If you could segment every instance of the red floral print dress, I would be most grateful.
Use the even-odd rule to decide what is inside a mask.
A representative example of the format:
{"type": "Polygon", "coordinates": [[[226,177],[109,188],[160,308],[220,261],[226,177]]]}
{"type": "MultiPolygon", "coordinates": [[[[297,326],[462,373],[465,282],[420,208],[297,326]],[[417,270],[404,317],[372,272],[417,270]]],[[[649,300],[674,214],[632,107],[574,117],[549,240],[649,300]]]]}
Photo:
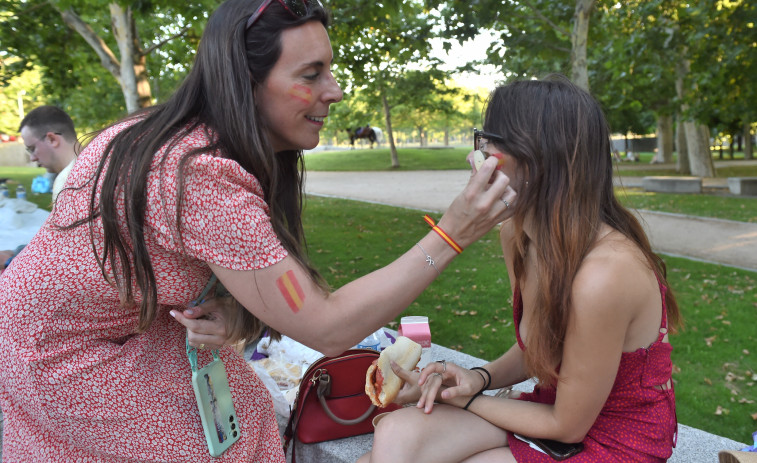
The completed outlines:
{"type": "MultiPolygon", "coordinates": [[[[190,150],[208,145],[209,135],[202,127],[187,133],[167,155],[164,148],[155,157],[148,180],[145,237],[157,280],[159,313],[147,332],[137,333],[138,308],[121,306],[116,290],[104,278],[96,262],[88,224],[64,231],[55,225],[67,225],[87,215],[91,191],[91,182],[108,141],[129,122],[105,130],[80,154],[46,224],[0,278],[0,402],[5,420],[2,458],[7,462],[248,462],[285,462],[271,399],[267,389],[242,358],[227,348],[222,351],[242,437],[218,459],[209,456],[191,382],[191,369],[185,351],[186,330],[168,314],[171,309],[182,309],[201,292],[211,274],[207,262],[234,270],[253,270],[275,264],[288,255],[274,233],[259,182],[238,164],[215,153],[203,153],[189,161],[184,172],[185,188],[181,197],[181,245],[176,231],[178,161],[190,150]]],[[[96,252],[103,256],[102,223],[96,220],[93,230],[96,252]]],[[[212,359],[207,351],[201,355],[200,367],[212,359]]]]}

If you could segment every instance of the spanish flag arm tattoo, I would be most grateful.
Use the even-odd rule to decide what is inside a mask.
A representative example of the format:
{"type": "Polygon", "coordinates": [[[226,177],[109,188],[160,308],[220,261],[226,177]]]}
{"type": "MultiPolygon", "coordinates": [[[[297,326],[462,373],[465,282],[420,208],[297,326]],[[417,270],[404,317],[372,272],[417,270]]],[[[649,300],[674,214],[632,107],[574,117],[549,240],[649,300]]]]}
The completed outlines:
{"type": "Polygon", "coordinates": [[[276,280],[276,285],[292,311],[296,313],[302,308],[305,296],[303,291],[293,271],[289,269],[286,273],[276,280]]]}

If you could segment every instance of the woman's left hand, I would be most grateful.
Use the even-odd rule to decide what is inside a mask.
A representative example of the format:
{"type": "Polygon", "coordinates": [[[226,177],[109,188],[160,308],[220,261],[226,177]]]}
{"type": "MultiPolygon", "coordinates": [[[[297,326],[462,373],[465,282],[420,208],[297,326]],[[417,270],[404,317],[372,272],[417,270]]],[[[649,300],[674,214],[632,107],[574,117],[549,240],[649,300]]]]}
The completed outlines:
{"type": "Polygon", "coordinates": [[[227,312],[233,309],[234,303],[233,298],[212,298],[197,306],[190,307],[183,311],[173,310],[170,313],[176,320],[187,328],[187,338],[190,345],[199,349],[218,349],[227,343],[228,337],[226,329],[227,312]]]}
{"type": "Polygon", "coordinates": [[[418,404],[418,408],[423,408],[425,413],[431,413],[435,401],[439,401],[462,407],[470,398],[484,387],[485,383],[482,376],[476,372],[459,366],[453,363],[444,361],[439,361],[428,364],[420,373],[419,384],[422,391],[418,404]]]}

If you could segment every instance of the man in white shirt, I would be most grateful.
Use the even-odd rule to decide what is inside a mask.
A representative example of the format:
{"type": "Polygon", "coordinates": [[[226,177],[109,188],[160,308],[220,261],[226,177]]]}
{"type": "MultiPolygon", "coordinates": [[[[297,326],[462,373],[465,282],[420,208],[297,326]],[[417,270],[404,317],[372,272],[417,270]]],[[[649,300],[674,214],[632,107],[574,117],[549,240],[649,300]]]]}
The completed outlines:
{"type": "MultiPolygon", "coordinates": [[[[54,106],[45,105],[36,108],[27,114],[22,121],[19,129],[31,161],[36,162],[50,173],[56,175],[53,183],[52,194],[53,203],[62,189],[66,179],[74,164],[79,146],[73,122],[69,115],[64,111],[54,106]]],[[[24,246],[20,246],[14,250],[0,250],[0,273],[9,264],[12,259],[24,246]]]]}
{"type": "Polygon", "coordinates": [[[53,202],[61,190],[76,158],[77,150],[79,146],[73,122],[66,112],[54,106],[40,106],[28,113],[22,121],[19,129],[31,161],[36,162],[50,173],[57,174],[53,186],[53,202]]]}

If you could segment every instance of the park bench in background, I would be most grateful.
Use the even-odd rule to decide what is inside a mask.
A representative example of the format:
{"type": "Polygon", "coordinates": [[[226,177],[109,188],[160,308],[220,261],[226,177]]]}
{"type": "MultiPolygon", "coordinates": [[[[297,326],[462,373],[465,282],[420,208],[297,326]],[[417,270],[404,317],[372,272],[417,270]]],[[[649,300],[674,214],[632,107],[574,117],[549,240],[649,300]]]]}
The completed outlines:
{"type": "Polygon", "coordinates": [[[662,176],[648,176],[642,178],[642,186],[645,191],[664,193],[702,193],[702,179],[699,177],[662,176]]]}
{"type": "Polygon", "coordinates": [[[757,177],[728,177],[728,187],[731,193],[731,194],[741,196],[757,196],[757,177]]]}

